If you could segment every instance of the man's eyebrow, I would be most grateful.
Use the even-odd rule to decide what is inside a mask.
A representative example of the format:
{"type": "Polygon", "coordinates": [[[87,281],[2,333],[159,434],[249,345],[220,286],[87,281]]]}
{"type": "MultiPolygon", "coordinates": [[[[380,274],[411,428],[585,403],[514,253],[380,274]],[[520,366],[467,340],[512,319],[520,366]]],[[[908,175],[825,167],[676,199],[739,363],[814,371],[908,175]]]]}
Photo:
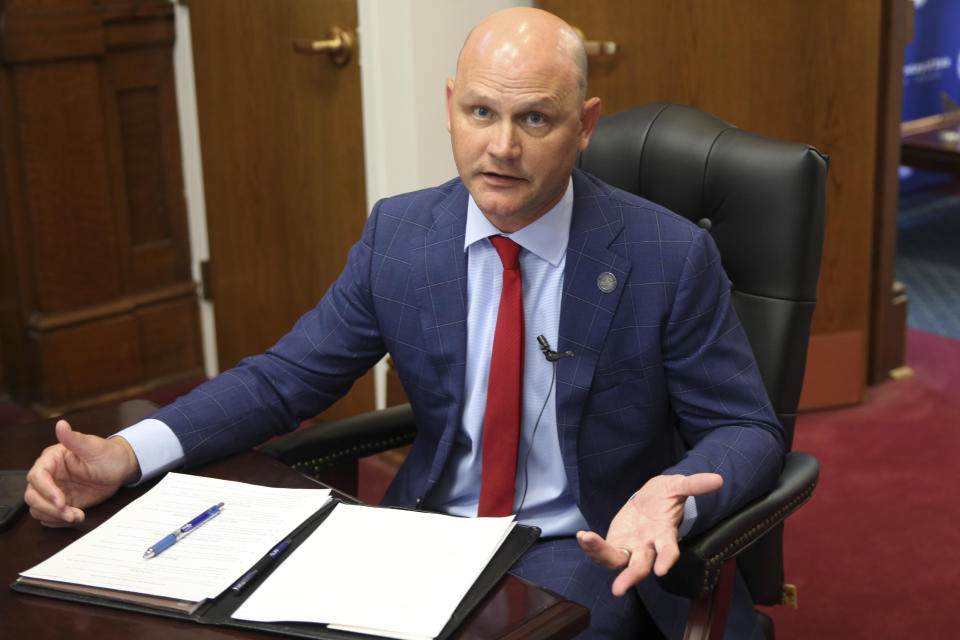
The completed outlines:
{"type": "Polygon", "coordinates": [[[545,97],[535,98],[528,101],[520,101],[519,103],[524,110],[532,110],[545,109],[557,106],[558,102],[555,98],[543,96],[545,97]]]}
{"type": "MultiPolygon", "coordinates": [[[[557,107],[559,101],[555,98],[551,96],[543,95],[515,101],[516,111],[523,112],[546,110],[557,107]]],[[[461,101],[466,104],[490,104],[496,101],[493,97],[486,93],[474,90],[469,90],[464,93],[461,101]]]]}
{"type": "Polygon", "coordinates": [[[470,103],[483,102],[489,102],[493,99],[487,94],[474,90],[468,90],[462,94],[462,101],[470,103]]]}

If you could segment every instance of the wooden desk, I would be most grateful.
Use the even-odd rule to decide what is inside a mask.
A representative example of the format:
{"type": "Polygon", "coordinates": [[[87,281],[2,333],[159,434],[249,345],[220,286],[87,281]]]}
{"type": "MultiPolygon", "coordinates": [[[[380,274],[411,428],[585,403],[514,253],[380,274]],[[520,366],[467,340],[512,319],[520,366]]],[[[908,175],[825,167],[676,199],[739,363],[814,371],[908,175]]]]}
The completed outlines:
{"type": "MultiPolygon", "coordinates": [[[[154,616],[21,594],[0,587],[0,617],[6,637],[39,640],[84,639],[190,640],[279,637],[261,633],[220,628],[154,616]]],[[[454,637],[464,640],[496,638],[519,639],[570,639],[588,626],[589,615],[587,609],[509,574],[466,622],[454,637]]],[[[80,527],[67,529],[48,529],[26,515],[0,535],[0,578],[7,586],[23,570],[43,560],[98,525],[145,490],[138,488],[122,490],[106,503],[87,510],[87,519],[80,527]]],[[[248,452],[193,470],[197,474],[280,487],[317,487],[317,482],[260,453],[248,452]]],[[[43,448],[54,442],[53,427],[55,419],[36,423],[0,428],[0,469],[27,469],[43,448]]],[[[75,428],[85,432],[106,435],[151,413],[155,406],[145,401],[132,401],[67,416],[75,428]]]]}
{"type": "Polygon", "coordinates": [[[960,132],[960,111],[932,116],[902,123],[901,128],[901,164],[922,170],[950,173],[960,175],[960,144],[956,135],[960,132]]]}

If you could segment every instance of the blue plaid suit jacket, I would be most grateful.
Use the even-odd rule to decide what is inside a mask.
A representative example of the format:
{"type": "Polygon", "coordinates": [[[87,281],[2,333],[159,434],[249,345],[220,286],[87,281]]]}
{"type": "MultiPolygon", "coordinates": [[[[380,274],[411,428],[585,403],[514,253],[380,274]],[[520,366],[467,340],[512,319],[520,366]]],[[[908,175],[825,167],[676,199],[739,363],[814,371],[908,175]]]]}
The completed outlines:
{"type": "MultiPolygon", "coordinates": [[[[770,405],[748,342],[730,304],[728,281],[712,238],[697,226],[659,206],[575,170],[573,214],[567,252],[557,350],[573,350],[575,357],[557,361],[556,405],[560,446],[570,487],[589,525],[603,535],[620,506],[650,477],[663,473],[718,472],[725,478],[724,489],[699,499],[696,532],[773,486],[783,459],[782,431],[770,405]],[[598,285],[598,277],[606,272],[616,276],[617,287],[607,294],[598,285]]],[[[178,434],[189,466],[255,445],[322,411],[348,390],[352,382],[389,351],[415,412],[419,433],[410,453],[385,497],[386,503],[413,506],[419,496],[430,507],[430,491],[441,476],[461,420],[466,352],[466,256],[463,246],[468,193],[458,178],[440,186],[383,200],[375,206],[359,242],[351,249],[346,267],[322,299],[270,351],[248,359],[155,414],[178,434]]]]}

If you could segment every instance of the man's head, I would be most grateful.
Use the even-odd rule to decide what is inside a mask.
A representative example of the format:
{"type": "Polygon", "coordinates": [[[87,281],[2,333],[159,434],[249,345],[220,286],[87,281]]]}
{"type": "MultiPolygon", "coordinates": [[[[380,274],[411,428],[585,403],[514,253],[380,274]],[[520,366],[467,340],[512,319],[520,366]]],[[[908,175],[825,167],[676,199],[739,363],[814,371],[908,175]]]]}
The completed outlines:
{"type": "Polygon", "coordinates": [[[459,175],[486,217],[501,230],[510,233],[534,221],[553,207],[564,194],[578,152],[586,147],[600,112],[599,98],[586,99],[586,56],[582,43],[571,27],[554,15],[538,9],[516,7],[495,13],[474,28],[461,51],[455,80],[446,80],[447,123],[459,175]]]}

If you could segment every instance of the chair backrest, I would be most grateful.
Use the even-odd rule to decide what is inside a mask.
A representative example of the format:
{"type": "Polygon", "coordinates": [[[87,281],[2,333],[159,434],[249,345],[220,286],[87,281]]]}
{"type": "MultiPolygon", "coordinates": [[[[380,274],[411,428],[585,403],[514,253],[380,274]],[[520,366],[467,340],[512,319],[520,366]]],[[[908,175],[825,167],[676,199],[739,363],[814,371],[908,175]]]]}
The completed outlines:
{"type": "MultiPolygon", "coordinates": [[[[785,430],[787,446],[791,448],[803,376],[823,244],[827,158],[809,145],[772,139],[736,127],[700,109],[673,104],[650,104],[601,117],[588,148],[579,157],[577,166],[612,185],[660,204],[708,229],[715,240],[732,287],[732,301],[747,334],[774,409],[785,430]]],[[[783,580],[782,529],[751,546],[737,560],[756,603],[779,604],[783,580]]]]}
{"type": "Polygon", "coordinates": [[[578,158],[578,166],[608,183],[658,203],[710,230],[732,285],[732,301],[749,338],[771,401],[791,443],[803,377],[812,314],[814,310],[823,239],[827,158],[809,145],[772,139],[736,127],[700,109],[674,104],[649,104],[602,117],[587,148],[578,158]]]}

